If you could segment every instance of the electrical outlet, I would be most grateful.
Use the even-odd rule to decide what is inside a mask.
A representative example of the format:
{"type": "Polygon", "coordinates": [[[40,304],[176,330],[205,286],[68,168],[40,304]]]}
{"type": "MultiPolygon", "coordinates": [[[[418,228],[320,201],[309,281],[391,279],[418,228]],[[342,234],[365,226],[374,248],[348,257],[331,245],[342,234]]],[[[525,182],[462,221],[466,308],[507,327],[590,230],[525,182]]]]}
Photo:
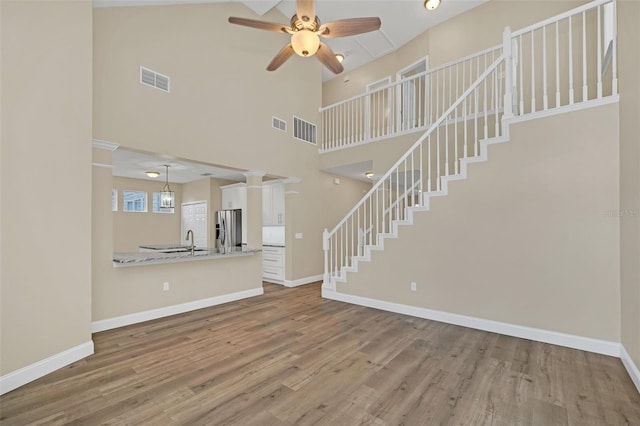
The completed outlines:
{"type": "Polygon", "coordinates": [[[164,282],[163,285],[163,289],[164,291],[168,291],[169,289],[169,282],[164,282]]]}
{"type": "Polygon", "coordinates": [[[417,287],[416,282],[411,282],[410,287],[411,285],[411,291],[416,291],[417,287]]]}
{"type": "Polygon", "coordinates": [[[303,233],[295,233],[295,238],[298,239],[302,239],[303,237],[303,233]]]}

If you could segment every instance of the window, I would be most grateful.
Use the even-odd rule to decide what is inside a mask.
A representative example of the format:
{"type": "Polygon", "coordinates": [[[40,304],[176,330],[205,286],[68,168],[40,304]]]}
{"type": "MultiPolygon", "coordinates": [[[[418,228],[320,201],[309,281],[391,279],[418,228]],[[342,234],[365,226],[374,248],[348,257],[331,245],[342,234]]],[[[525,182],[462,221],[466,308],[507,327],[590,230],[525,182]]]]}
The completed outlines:
{"type": "Polygon", "coordinates": [[[174,208],[166,208],[160,207],[160,202],[161,194],[158,192],[154,192],[152,198],[152,209],[153,213],[174,213],[174,208]]]}
{"type": "Polygon", "coordinates": [[[118,192],[116,188],[112,189],[112,211],[118,211],[118,192]]]}
{"type": "Polygon", "coordinates": [[[147,192],[137,191],[123,190],[123,211],[128,212],[147,212],[147,192]]]}

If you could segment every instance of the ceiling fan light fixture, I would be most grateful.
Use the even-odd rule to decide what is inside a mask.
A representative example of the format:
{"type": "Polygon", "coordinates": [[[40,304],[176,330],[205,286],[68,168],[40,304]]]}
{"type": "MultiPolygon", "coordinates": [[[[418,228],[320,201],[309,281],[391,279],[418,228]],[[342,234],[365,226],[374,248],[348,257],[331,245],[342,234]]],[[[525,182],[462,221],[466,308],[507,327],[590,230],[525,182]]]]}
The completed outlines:
{"type": "Polygon", "coordinates": [[[434,10],[440,5],[441,1],[442,0],[425,0],[424,5],[424,6],[427,10],[432,11],[434,10]]]}
{"type": "Polygon", "coordinates": [[[345,55],[341,53],[336,53],[335,56],[338,61],[338,62],[342,63],[344,61],[345,57],[345,55]]]}
{"type": "Polygon", "coordinates": [[[294,33],[291,38],[291,44],[294,52],[300,56],[305,57],[313,56],[317,51],[320,45],[320,41],[318,35],[311,31],[306,29],[302,29],[294,33]]]}

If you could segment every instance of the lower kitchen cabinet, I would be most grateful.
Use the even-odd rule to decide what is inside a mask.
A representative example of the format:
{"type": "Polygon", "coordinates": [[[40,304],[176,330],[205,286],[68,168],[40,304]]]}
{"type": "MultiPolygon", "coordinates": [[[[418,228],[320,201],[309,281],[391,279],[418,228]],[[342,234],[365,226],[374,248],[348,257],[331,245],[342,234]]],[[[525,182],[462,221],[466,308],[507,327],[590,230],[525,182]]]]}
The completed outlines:
{"type": "Polygon", "coordinates": [[[262,250],[263,260],[263,281],[265,281],[280,284],[284,283],[285,252],[285,247],[263,246],[262,250]]]}

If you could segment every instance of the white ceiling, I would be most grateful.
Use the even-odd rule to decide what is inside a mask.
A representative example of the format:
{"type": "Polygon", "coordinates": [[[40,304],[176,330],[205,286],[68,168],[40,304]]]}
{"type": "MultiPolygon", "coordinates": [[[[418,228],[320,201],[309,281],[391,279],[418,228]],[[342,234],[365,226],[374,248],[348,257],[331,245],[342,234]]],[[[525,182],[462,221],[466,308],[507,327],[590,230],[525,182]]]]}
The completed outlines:
{"type": "MultiPolygon", "coordinates": [[[[343,64],[345,70],[342,75],[395,50],[408,42],[429,28],[481,4],[489,0],[443,0],[440,6],[434,11],[427,11],[423,6],[423,0],[317,0],[316,12],[322,23],[348,18],[377,16],[381,18],[381,28],[374,32],[348,37],[322,40],[336,53],[343,53],[346,57],[343,64]]],[[[214,166],[156,156],[118,149],[113,153],[113,175],[118,176],[152,180],[164,180],[164,164],[170,164],[170,183],[184,183],[203,178],[203,173],[211,173],[211,176],[236,181],[245,181],[242,171],[232,170],[214,166]],[[156,170],[161,172],[161,176],[155,179],[149,178],[143,173],[147,170],[156,170]]],[[[248,0],[241,2],[256,13],[256,20],[275,7],[288,18],[295,14],[296,0],[248,0]]],[[[224,2],[230,0],[93,0],[94,7],[157,5],[224,2]]],[[[368,162],[344,166],[328,172],[361,180],[367,180],[362,174],[371,168],[368,162]]],[[[337,76],[323,67],[323,82],[337,76]]],[[[288,19],[282,22],[288,24],[288,19]]]]}
{"type": "Polygon", "coordinates": [[[169,183],[185,183],[210,177],[240,182],[245,182],[245,177],[242,170],[237,170],[201,163],[134,151],[119,148],[112,152],[112,163],[113,167],[112,172],[114,176],[165,182],[166,178],[166,174],[164,165],[169,165],[169,183]],[[156,171],[160,173],[160,177],[154,178],[147,177],[145,171],[156,171]]]}
{"type": "MultiPolygon", "coordinates": [[[[336,53],[343,53],[346,57],[343,63],[345,70],[342,75],[392,51],[402,46],[429,28],[481,4],[489,0],[443,0],[440,6],[434,11],[427,11],[423,6],[423,0],[317,0],[316,13],[322,23],[348,18],[365,17],[380,17],[382,22],[381,28],[374,32],[348,37],[322,40],[336,53]]],[[[257,14],[256,19],[275,7],[288,18],[281,23],[288,24],[288,19],[296,13],[296,0],[248,0],[242,2],[257,14]]],[[[155,5],[224,2],[230,0],[93,0],[94,7],[155,5]]],[[[323,67],[323,82],[337,76],[323,67]]]]}

